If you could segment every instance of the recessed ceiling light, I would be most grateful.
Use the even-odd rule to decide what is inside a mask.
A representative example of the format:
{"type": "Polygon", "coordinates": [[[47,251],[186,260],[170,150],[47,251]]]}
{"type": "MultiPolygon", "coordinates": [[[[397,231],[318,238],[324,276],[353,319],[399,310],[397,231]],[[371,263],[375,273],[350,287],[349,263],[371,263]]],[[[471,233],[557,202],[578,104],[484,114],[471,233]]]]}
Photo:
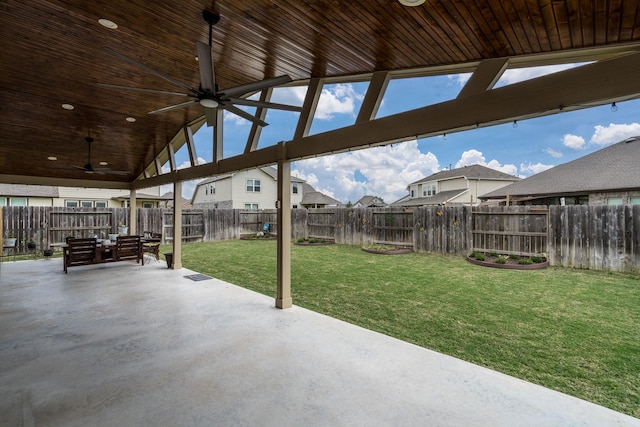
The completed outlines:
{"type": "Polygon", "coordinates": [[[108,164],[109,163],[105,161],[101,161],[100,163],[99,161],[99,165],[103,166],[107,166],[108,164]]]}
{"type": "Polygon", "coordinates": [[[128,122],[132,123],[136,122],[136,118],[132,117],[127,117],[125,120],[128,122]]]}
{"type": "Polygon", "coordinates": [[[103,18],[97,19],[99,20],[97,21],[103,26],[110,29],[117,29],[118,27],[118,25],[114,22],[110,20],[103,18]]]}
{"type": "Polygon", "coordinates": [[[66,110],[73,110],[75,108],[72,104],[64,103],[66,104],[62,104],[62,108],[66,110]]]}
{"type": "Polygon", "coordinates": [[[50,156],[46,158],[51,161],[56,161],[57,159],[57,157],[55,156],[50,156]]]}
{"type": "Polygon", "coordinates": [[[402,5],[412,7],[418,6],[424,3],[426,1],[424,0],[398,0],[402,5]]]}

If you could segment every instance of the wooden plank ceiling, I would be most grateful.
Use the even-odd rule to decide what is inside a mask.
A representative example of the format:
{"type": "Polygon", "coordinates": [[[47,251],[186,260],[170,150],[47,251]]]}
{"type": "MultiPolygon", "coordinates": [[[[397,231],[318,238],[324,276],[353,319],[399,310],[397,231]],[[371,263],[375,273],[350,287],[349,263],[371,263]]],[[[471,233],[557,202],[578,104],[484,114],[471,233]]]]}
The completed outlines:
{"type": "Polygon", "coordinates": [[[181,128],[204,114],[201,105],[150,116],[147,112],[186,100],[177,96],[110,89],[96,85],[106,83],[180,92],[180,88],[106,52],[105,47],[133,58],[195,88],[199,80],[195,43],[208,41],[208,26],[202,18],[202,10],[213,10],[222,17],[213,30],[213,55],[217,83],[222,89],[287,73],[293,80],[363,74],[377,71],[457,64],[499,57],[506,57],[612,45],[640,41],[640,7],[637,1],[538,0],[516,1],[494,0],[428,0],[421,6],[409,8],[394,0],[233,0],[203,1],[136,0],[103,2],[80,0],[5,0],[0,3],[1,50],[0,181],[10,182],[10,175],[131,182],[139,176],[181,128]],[[86,164],[88,148],[84,138],[89,134],[96,140],[92,147],[92,162],[108,161],[110,169],[128,171],[122,175],[91,175],[72,167],[86,164]],[[100,17],[117,23],[118,29],[108,29],[98,24],[100,17]],[[60,105],[70,103],[76,108],[67,112],[60,105]],[[128,117],[136,118],[135,124],[124,121],[128,117]],[[56,162],[47,160],[48,155],[58,157],[56,162]]]}

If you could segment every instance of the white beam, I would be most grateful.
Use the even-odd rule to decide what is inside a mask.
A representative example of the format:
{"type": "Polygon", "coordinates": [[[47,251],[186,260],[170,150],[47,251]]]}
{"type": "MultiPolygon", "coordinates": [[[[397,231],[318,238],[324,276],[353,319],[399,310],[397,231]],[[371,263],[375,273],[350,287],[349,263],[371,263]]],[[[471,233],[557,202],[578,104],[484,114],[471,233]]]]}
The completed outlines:
{"type": "Polygon", "coordinates": [[[183,128],[185,141],[186,142],[190,160],[190,166],[194,166],[198,165],[197,153],[194,141],[193,132],[189,126],[186,126],[183,128]]]}
{"type": "Polygon", "coordinates": [[[283,143],[279,143],[280,158],[277,163],[277,184],[278,188],[277,213],[277,223],[278,227],[277,242],[277,294],[275,304],[277,308],[284,309],[292,307],[291,286],[291,177],[290,162],[286,161],[286,145],[283,143]]]}
{"type": "Polygon", "coordinates": [[[309,83],[305,98],[294,135],[294,138],[302,138],[307,136],[311,126],[313,117],[315,113],[320,96],[323,84],[321,79],[314,78],[309,83]]]}
{"type": "MultiPolygon", "coordinates": [[[[245,153],[256,150],[258,145],[262,129],[262,126],[256,123],[252,123],[251,129],[248,136],[244,152],[245,153]]],[[[261,102],[265,102],[270,101],[273,89],[269,88],[262,91],[259,99],[261,102]]],[[[263,121],[266,119],[267,112],[267,108],[257,107],[255,117],[263,121]]]]}
{"type": "Polygon", "coordinates": [[[182,182],[174,182],[173,203],[173,256],[173,260],[172,269],[181,269],[182,267],[181,257],[182,225],[182,182]]]}
{"type": "Polygon", "coordinates": [[[130,190],[129,205],[129,235],[136,235],[137,233],[136,228],[137,230],[137,206],[136,192],[135,188],[130,190]]]}
{"type": "Polygon", "coordinates": [[[492,88],[499,79],[509,64],[508,58],[501,58],[482,61],[467,82],[458,95],[458,99],[464,97],[483,92],[492,88]]]}
{"type": "Polygon", "coordinates": [[[357,118],[355,123],[362,123],[374,119],[377,113],[389,83],[390,79],[389,73],[381,71],[374,73],[368,87],[357,118]]]}

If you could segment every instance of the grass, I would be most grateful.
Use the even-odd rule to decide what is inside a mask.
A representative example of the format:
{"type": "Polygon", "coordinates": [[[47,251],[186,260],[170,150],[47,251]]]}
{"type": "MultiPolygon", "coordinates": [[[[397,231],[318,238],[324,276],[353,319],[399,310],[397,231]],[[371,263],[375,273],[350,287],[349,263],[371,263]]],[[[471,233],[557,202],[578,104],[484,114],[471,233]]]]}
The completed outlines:
{"type": "MultiPolygon", "coordinates": [[[[356,246],[335,245],[310,248],[292,245],[292,293],[294,304],[380,332],[608,407],[635,417],[640,416],[640,276],[558,268],[529,271],[493,269],[472,265],[462,257],[412,253],[398,256],[383,256],[366,253],[356,246]]],[[[183,266],[276,298],[276,242],[227,241],[183,245],[183,266]]]]}

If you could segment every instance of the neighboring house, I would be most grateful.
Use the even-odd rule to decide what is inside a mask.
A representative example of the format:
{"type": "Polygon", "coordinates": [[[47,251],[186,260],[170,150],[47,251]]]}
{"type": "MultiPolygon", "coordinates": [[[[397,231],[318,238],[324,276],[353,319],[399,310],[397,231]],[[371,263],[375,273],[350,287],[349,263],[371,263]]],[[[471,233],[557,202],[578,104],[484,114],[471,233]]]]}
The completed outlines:
{"type": "Polygon", "coordinates": [[[58,187],[50,186],[24,185],[20,184],[0,184],[0,206],[54,206],[53,200],[59,198],[58,187]]]}
{"type": "Polygon", "coordinates": [[[391,206],[420,206],[454,204],[477,205],[479,196],[486,193],[520,180],[520,178],[478,164],[455,169],[441,171],[408,185],[409,194],[401,199],[391,204],[391,206]]]}
{"type": "MultiPolygon", "coordinates": [[[[264,167],[218,176],[203,180],[197,185],[192,198],[192,204],[194,208],[256,209],[275,209],[277,199],[277,170],[273,167],[264,167]]],[[[291,204],[293,208],[300,207],[303,200],[302,186],[306,181],[292,176],[291,181],[291,204]]]]}
{"type": "Polygon", "coordinates": [[[364,196],[352,205],[353,208],[372,207],[384,207],[387,205],[382,198],[375,196],[368,195],[364,196]]]}
{"type": "MultiPolygon", "coordinates": [[[[108,207],[121,207],[128,206],[129,194],[123,195],[123,190],[76,187],[59,187],[30,185],[0,184],[0,206],[38,206],[95,208],[108,207]]],[[[138,193],[136,199],[136,207],[158,207],[161,198],[158,187],[146,189],[149,194],[138,193]],[[154,190],[158,194],[153,194],[154,190]]]]}
{"type": "MultiPolygon", "coordinates": [[[[165,200],[161,202],[159,207],[164,208],[173,208],[173,201],[174,193],[172,192],[166,192],[168,193],[164,193],[161,197],[165,200]]],[[[182,197],[182,209],[184,210],[193,208],[192,207],[191,200],[186,198],[182,197]]]]}
{"type": "Polygon", "coordinates": [[[481,195],[481,199],[487,203],[505,204],[508,196],[510,204],[549,205],[622,205],[640,205],[640,136],[629,138],[577,159],[554,167],[510,185],[481,195]]]}
{"type": "Polygon", "coordinates": [[[335,207],[342,206],[341,202],[333,198],[315,190],[312,186],[304,182],[302,185],[303,196],[300,204],[301,207],[309,209],[314,208],[320,208],[335,207]]]}

